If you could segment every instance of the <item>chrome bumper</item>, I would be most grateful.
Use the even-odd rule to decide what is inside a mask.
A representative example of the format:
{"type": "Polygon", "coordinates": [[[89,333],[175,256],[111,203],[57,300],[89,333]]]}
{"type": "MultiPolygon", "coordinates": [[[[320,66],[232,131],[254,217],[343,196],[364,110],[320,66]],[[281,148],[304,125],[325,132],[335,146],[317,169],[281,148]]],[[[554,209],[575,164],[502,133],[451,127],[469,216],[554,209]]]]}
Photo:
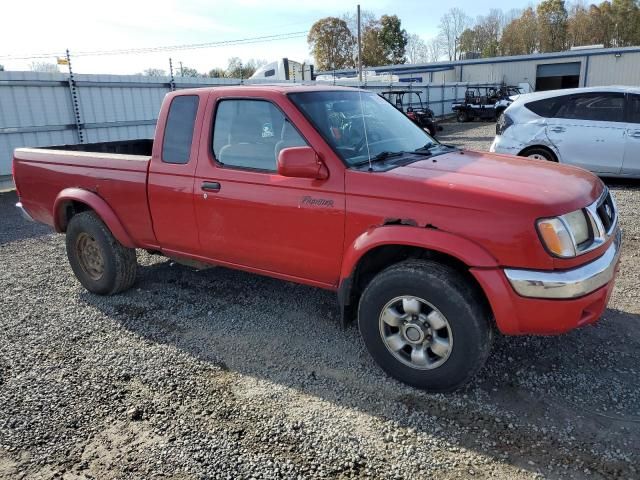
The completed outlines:
{"type": "Polygon", "coordinates": [[[20,212],[25,219],[32,222],[34,221],[32,217],[30,215],[24,208],[21,202],[17,202],[15,206],[20,212]]]}
{"type": "Polygon", "coordinates": [[[615,239],[603,255],[590,263],[571,270],[552,272],[512,269],[504,269],[505,274],[515,291],[520,295],[526,297],[556,299],[571,299],[586,295],[600,288],[610,282],[614,277],[621,251],[621,231],[617,230],[615,239]]]}

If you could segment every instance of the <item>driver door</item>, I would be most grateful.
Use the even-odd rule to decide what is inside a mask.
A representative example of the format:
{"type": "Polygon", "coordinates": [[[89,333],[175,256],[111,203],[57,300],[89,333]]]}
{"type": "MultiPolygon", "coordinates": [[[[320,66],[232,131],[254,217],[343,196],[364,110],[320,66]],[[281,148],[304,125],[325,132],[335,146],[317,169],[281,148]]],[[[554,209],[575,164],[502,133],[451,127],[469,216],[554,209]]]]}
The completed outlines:
{"type": "Polygon", "coordinates": [[[336,285],[339,278],[344,238],[344,219],[345,213],[344,178],[337,166],[325,161],[330,174],[327,180],[282,177],[277,171],[277,158],[279,151],[285,147],[311,145],[272,99],[256,98],[217,98],[213,95],[206,114],[213,118],[213,130],[206,146],[202,148],[195,179],[195,207],[203,256],[217,263],[227,264],[294,280],[302,280],[324,287],[336,285]]]}

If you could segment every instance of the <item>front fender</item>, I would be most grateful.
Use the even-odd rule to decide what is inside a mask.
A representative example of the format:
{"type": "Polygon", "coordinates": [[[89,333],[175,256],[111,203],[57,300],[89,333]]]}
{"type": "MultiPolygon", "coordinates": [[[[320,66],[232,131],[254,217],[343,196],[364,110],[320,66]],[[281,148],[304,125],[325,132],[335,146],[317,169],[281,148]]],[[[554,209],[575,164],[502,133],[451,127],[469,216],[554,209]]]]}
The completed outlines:
{"type": "Polygon", "coordinates": [[[492,268],[498,266],[498,262],[492,255],[479,245],[469,240],[454,234],[431,228],[424,228],[400,225],[393,225],[389,226],[382,226],[369,230],[362,234],[348,247],[344,257],[341,274],[341,281],[351,277],[360,259],[369,251],[375,248],[386,245],[400,245],[411,246],[436,251],[453,257],[461,261],[469,267],[482,268],[492,268]]]}
{"type": "Polygon", "coordinates": [[[59,193],[54,203],[53,211],[54,227],[57,232],[66,232],[68,221],[65,215],[67,205],[72,202],[79,202],[91,208],[105,224],[117,240],[124,246],[130,248],[135,248],[135,244],[115,213],[108,203],[97,194],[80,188],[67,188],[59,193]]]}

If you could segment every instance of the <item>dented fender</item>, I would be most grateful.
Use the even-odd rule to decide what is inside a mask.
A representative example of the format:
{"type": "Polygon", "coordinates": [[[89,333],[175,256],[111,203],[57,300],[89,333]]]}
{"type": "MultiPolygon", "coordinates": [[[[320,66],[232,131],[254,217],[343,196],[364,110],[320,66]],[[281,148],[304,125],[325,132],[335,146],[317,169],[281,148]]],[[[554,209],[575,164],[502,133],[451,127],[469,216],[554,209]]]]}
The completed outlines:
{"type": "Polygon", "coordinates": [[[86,205],[93,210],[109,229],[116,239],[124,246],[130,248],[136,248],[135,244],[130,236],[113,210],[106,201],[97,194],[87,190],[79,188],[68,188],[61,191],[56,198],[54,203],[53,212],[54,227],[57,232],[61,233],[66,231],[68,223],[64,213],[68,204],[74,202],[78,202],[86,205]]]}

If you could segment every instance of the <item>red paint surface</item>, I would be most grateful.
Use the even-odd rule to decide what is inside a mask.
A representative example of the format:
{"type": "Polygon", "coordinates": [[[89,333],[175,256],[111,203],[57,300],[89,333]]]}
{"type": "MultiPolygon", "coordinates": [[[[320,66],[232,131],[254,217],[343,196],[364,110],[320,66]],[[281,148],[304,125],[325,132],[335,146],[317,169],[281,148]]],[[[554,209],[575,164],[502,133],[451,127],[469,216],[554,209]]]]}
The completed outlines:
{"type": "Polygon", "coordinates": [[[20,149],[14,155],[15,180],[24,205],[35,219],[64,231],[59,208],[72,199],[92,206],[123,244],[222,265],[334,290],[351,274],[364,253],[382,245],[408,245],[436,250],[465,262],[486,293],[501,331],[508,334],[559,333],[597,320],[604,309],[613,283],[581,299],[566,301],[519,298],[505,279],[501,267],[547,270],[572,268],[601,256],[609,244],[576,259],[562,260],[550,257],[538,239],[534,226],[536,219],[567,213],[590,204],[602,193],[603,185],[596,177],[582,169],[488,153],[465,151],[434,157],[380,174],[349,170],[286,96],[286,92],[319,89],[315,87],[256,86],[186,90],[167,95],[160,114],[151,158],[20,149]],[[259,98],[273,102],[286,114],[326,166],[328,177],[322,180],[284,177],[274,173],[224,168],[214,160],[211,148],[213,118],[217,100],[230,97],[259,98]],[[175,95],[200,95],[190,162],[185,165],[162,164],[160,154],[169,102],[175,95]],[[219,182],[220,192],[202,191],[202,182],[219,182]],[[411,225],[384,225],[398,221],[411,225]]]}

